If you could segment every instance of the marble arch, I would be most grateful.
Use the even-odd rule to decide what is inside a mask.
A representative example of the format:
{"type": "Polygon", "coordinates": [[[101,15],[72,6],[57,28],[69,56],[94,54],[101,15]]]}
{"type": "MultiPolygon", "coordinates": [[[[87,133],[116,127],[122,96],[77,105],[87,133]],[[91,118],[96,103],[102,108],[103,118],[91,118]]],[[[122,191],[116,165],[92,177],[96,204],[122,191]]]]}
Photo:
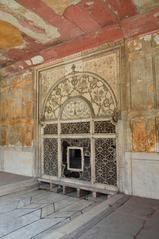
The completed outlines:
{"type": "Polygon", "coordinates": [[[63,78],[55,85],[51,88],[44,102],[43,111],[43,120],[57,120],[59,115],[60,110],[62,106],[69,98],[74,97],[82,97],[86,99],[92,107],[95,117],[103,117],[112,115],[114,111],[117,106],[117,101],[112,89],[107,82],[98,75],[90,72],[78,72],[74,71],[68,75],[63,78]]]}

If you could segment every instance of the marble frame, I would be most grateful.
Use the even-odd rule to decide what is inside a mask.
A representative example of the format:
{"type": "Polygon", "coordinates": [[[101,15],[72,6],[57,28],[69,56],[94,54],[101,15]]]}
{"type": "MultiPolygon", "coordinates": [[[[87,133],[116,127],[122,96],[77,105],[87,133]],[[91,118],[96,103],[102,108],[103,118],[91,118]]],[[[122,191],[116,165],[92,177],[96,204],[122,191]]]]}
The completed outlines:
{"type": "MultiPolygon", "coordinates": [[[[120,77],[119,71],[120,65],[120,59],[121,45],[119,44],[115,44],[117,45],[109,46],[108,44],[104,44],[99,47],[89,50],[78,53],[62,59],[56,61],[40,67],[36,67],[34,73],[35,85],[34,83],[35,97],[37,103],[39,100],[39,76],[41,71],[44,71],[52,68],[53,69],[59,66],[61,66],[84,60],[88,58],[92,59],[94,57],[102,55],[108,55],[112,53],[116,53],[118,57],[118,63],[117,67],[118,75],[117,77],[119,82],[118,83],[118,96],[117,94],[118,105],[119,111],[120,109],[120,99],[121,101],[120,94],[120,81],[119,81],[120,77]]],[[[36,122],[36,126],[34,134],[35,134],[35,140],[34,142],[36,146],[35,155],[35,163],[36,175],[41,178],[41,167],[40,162],[41,154],[39,150],[43,140],[38,137],[42,133],[39,127],[39,109],[40,111],[38,104],[36,104],[36,110],[35,114],[36,122]]],[[[96,183],[95,187],[100,188],[102,188],[107,190],[111,190],[118,191],[121,184],[121,174],[120,170],[122,150],[119,147],[120,143],[119,142],[121,139],[119,134],[117,132],[117,136],[113,135],[111,136],[113,137],[117,137],[117,183],[118,187],[113,187],[109,185],[97,185],[96,183]]],[[[53,177],[51,178],[46,176],[45,179],[48,180],[56,180],[58,179],[53,177]]],[[[117,125],[117,130],[121,128],[120,123],[121,125],[121,121],[119,121],[117,125]]],[[[93,144],[91,144],[91,148],[93,152],[94,151],[93,146],[93,144]]],[[[102,135],[98,134],[98,137],[103,137],[102,135]]],[[[58,125],[61,124],[57,120],[58,125]]],[[[78,183],[77,181],[77,185],[78,187],[78,183]]],[[[105,120],[105,117],[104,119],[101,120],[105,120]]],[[[60,172],[59,175],[60,177],[60,172]]]]}

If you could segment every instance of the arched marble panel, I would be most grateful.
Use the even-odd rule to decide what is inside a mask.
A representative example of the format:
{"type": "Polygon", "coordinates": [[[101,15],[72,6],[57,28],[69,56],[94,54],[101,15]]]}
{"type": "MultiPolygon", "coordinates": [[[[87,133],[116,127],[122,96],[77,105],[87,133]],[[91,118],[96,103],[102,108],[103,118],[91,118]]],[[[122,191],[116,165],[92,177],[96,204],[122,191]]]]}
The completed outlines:
{"type": "Polygon", "coordinates": [[[68,100],[73,97],[82,97],[86,99],[92,107],[95,117],[103,117],[112,115],[114,111],[117,106],[116,98],[111,88],[106,81],[99,76],[93,73],[89,72],[78,72],[74,71],[65,77],[55,85],[52,87],[45,100],[43,110],[43,114],[42,118],[45,120],[53,120],[58,119],[59,115],[60,115],[60,111],[64,103],[68,100]]]}

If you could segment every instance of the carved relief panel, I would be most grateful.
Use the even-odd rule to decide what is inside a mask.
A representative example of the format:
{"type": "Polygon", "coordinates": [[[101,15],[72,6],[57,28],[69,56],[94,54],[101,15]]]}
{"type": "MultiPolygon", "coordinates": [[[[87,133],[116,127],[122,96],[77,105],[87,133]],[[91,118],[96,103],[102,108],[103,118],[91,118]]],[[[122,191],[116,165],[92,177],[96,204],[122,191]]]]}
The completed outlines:
{"type": "Polygon", "coordinates": [[[83,71],[78,71],[78,62],[74,61],[71,65],[69,64],[58,66],[55,70],[50,68],[40,72],[40,88],[39,115],[41,123],[41,133],[40,135],[43,139],[42,163],[43,162],[42,168],[43,176],[51,176],[59,178],[62,180],[69,178],[88,182],[95,185],[100,184],[115,186],[117,185],[116,154],[116,125],[118,118],[117,114],[120,104],[118,97],[118,59],[119,55],[117,51],[116,53],[98,55],[95,61],[100,68],[92,68],[92,59],[86,59],[80,62],[83,66],[83,71]],[[83,156],[83,166],[80,171],[68,167],[69,157],[68,151],[71,147],[73,156],[76,160],[80,161],[80,151],[83,156]],[[108,67],[101,72],[101,69],[106,66],[108,67]],[[84,68],[88,69],[85,72],[84,68]]]}
{"type": "MultiPolygon", "coordinates": [[[[68,100],[72,97],[78,96],[82,97],[87,100],[93,109],[94,113],[96,117],[103,117],[107,116],[112,115],[115,109],[117,102],[112,90],[108,84],[100,77],[92,73],[82,72],[77,72],[73,71],[73,72],[63,79],[55,86],[52,88],[50,93],[46,99],[44,106],[44,111],[43,113],[45,120],[49,120],[58,119],[62,105],[68,100]]],[[[73,115],[74,108],[76,103],[76,114],[80,114],[80,106],[84,107],[82,113],[85,112],[87,118],[89,112],[85,111],[87,107],[78,100],[77,105],[76,102],[72,102],[72,113],[73,115]],[[77,108],[78,105],[78,110],[77,108]]],[[[65,110],[71,109],[70,108],[69,104],[65,110]]],[[[68,114],[71,114],[70,110],[68,114]]],[[[65,112],[62,113],[65,114],[65,112]]]]}

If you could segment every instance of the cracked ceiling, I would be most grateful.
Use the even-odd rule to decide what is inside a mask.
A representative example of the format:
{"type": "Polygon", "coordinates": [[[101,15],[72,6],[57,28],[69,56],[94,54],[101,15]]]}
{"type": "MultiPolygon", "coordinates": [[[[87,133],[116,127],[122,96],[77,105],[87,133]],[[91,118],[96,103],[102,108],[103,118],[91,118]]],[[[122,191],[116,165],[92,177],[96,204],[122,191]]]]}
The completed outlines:
{"type": "Polygon", "coordinates": [[[28,67],[42,63],[61,56],[64,56],[70,53],[72,48],[76,48],[77,51],[85,48],[91,47],[93,41],[108,42],[117,41],[124,38],[131,37],[159,29],[159,0],[59,0],[0,0],[0,63],[1,69],[0,71],[2,75],[7,75],[7,72],[11,72],[28,68],[28,67]],[[62,44],[65,47],[59,49],[62,44]]]}

